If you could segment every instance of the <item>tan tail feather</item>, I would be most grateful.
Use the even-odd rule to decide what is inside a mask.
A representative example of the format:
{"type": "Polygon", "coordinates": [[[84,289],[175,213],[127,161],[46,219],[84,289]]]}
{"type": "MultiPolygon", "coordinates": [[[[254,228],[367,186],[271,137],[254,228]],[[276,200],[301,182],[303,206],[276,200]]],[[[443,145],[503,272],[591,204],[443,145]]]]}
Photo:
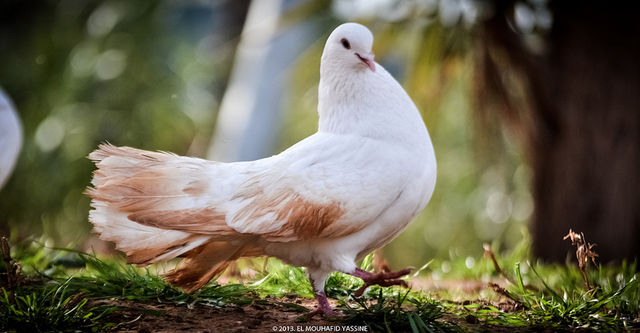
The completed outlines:
{"type": "Polygon", "coordinates": [[[127,263],[131,264],[135,264],[139,266],[143,266],[165,259],[172,259],[184,252],[184,249],[190,247],[201,246],[204,241],[201,236],[195,235],[192,237],[178,240],[162,247],[137,249],[126,252],[127,258],[127,263]],[[193,241],[196,245],[192,244],[193,241]]]}
{"type": "Polygon", "coordinates": [[[256,256],[263,255],[262,251],[252,246],[245,244],[238,246],[231,245],[231,243],[215,241],[203,245],[189,252],[176,268],[165,275],[165,279],[170,283],[180,287],[186,292],[190,292],[204,286],[212,279],[223,272],[231,262],[241,257],[248,256],[256,256]]]}
{"type": "Polygon", "coordinates": [[[225,215],[217,212],[214,208],[206,207],[208,208],[197,208],[177,210],[161,210],[155,209],[143,210],[127,215],[128,219],[137,223],[153,227],[164,229],[178,230],[191,233],[208,234],[219,236],[235,236],[240,234],[225,223],[225,215]]]}
{"type": "Polygon", "coordinates": [[[195,158],[183,157],[168,153],[160,152],[153,152],[126,147],[117,147],[107,144],[101,144],[99,148],[90,154],[89,158],[95,162],[98,168],[94,173],[92,183],[95,187],[87,189],[86,193],[96,201],[101,201],[118,208],[122,212],[131,213],[165,207],[178,200],[203,194],[209,185],[208,180],[202,176],[210,162],[195,158]]]}
{"type": "Polygon", "coordinates": [[[100,161],[111,156],[130,157],[134,156],[138,159],[157,162],[170,159],[176,156],[176,154],[164,152],[153,152],[124,146],[118,147],[108,143],[103,143],[98,146],[98,149],[89,154],[89,159],[96,161],[100,161]]]}
{"type": "Polygon", "coordinates": [[[205,194],[209,184],[203,173],[211,162],[164,153],[151,152],[125,147],[117,147],[110,145],[102,145],[88,157],[95,161],[97,166],[92,183],[95,187],[87,189],[87,194],[93,198],[90,219],[103,239],[115,242],[118,249],[126,253],[128,262],[143,265],[180,256],[184,258],[176,268],[165,276],[167,281],[188,291],[198,289],[225,270],[228,264],[242,256],[262,256],[262,251],[252,245],[254,239],[245,238],[225,223],[225,214],[212,207],[193,207],[193,198],[205,194]],[[228,239],[233,239],[234,244],[229,243],[228,239]]]}
{"type": "MultiPolygon", "coordinates": [[[[86,194],[93,198],[92,205],[103,204],[125,215],[128,220],[143,225],[168,230],[177,230],[189,233],[209,234],[221,236],[233,236],[238,233],[226,224],[224,212],[217,211],[215,207],[193,207],[196,198],[204,196],[209,185],[209,179],[203,175],[212,162],[160,152],[152,152],[126,147],[116,147],[109,144],[101,144],[99,148],[90,154],[89,158],[96,162],[97,168],[92,183],[96,187],[87,189],[86,194]]],[[[149,251],[162,252],[163,249],[153,249],[149,251]]],[[[149,257],[146,253],[142,257],[149,257]]]]}

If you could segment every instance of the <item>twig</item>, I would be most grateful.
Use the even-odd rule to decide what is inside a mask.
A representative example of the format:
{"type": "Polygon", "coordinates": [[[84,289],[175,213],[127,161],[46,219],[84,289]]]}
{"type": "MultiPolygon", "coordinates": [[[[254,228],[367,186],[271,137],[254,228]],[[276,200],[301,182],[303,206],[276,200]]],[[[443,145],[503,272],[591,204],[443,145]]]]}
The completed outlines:
{"type": "Polygon", "coordinates": [[[86,298],[86,294],[84,292],[80,292],[76,294],[75,294],[69,298],[69,300],[63,307],[64,309],[68,309],[67,310],[72,308],[82,301],[82,300],[86,298]]]}
{"type": "Polygon", "coordinates": [[[6,269],[6,284],[8,295],[9,300],[12,304],[15,303],[15,296],[14,298],[15,289],[19,283],[19,277],[21,272],[21,268],[19,264],[15,262],[11,257],[10,248],[8,240],[5,236],[0,239],[0,250],[6,269]]]}
{"type": "Polygon", "coordinates": [[[372,265],[375,273],[376,272],[391,272],[391,268],[386,260],[383,255],[382,248],[379,248],[374,251],[374,255],[372,265]]]}
{"type": "Polygon", "coordinates": [[[515,305],[516,308],[528,308],[525,304],[515,297],[508,292],[507,290],[495,283],[489,282],[488,284],[490,288],[491,288],[498,294],[503,296],[507,298],[507,300],[511,300],[515,305]]]}
{"type": "MultiPolygon", "coordinates": [[[[504,278],[510,283],[514,285],[518,285],[516,281],[514,280],[503,271],[497,261],[494,253],[491,248],[491,247],[488,243],[483,244],[484,253],[485,257],[487,257],[492,261],[494,268],[498,274],[504,278]]],[[[532,286],[528,285],[524,285],[524,288],[533,291],[538,291],[538,289],[532,286]]],[[[490,282],[490,287],[494,288],[493,287],[490,282]]]]}

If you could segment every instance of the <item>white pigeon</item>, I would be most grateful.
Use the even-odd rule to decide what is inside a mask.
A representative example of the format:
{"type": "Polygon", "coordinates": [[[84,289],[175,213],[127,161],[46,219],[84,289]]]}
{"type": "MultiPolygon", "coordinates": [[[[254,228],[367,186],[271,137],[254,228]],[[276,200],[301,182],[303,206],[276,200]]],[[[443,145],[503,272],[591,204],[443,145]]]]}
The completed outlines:
{"type": "Polygon", "coordinates": [[[104,144],[88,156],[98,166],[88,193],[92,198],[90,219],[102,239],[116,243],[117,248],[127,254],[128,262],[143,265],[178,257],[183,258],[176,268],[165,276],[169,282],[190,291],[201,287],[224,270],[229,263],[241,257],[274,256],[292,265],[306,267],[319,305],[311,314],[334,315],[323,290],[329,273],[337,271],[362,278],[365,283],[359,294],[372,283],[384,286],[404,284],[399,278],[410,270],[374,274],[358,268],[354,262],[395,238],[425,206],[433,193],[436,177],[436,162],[430,137],[417,108],[398,82],[381,66],[374,62],[372,51],[373,35],[366,27],[355,23],[345,23],[336,28],[328,38],[321,58],[318,113],[319,123],[317,132],[277,155],[249,162],[224,163],[104,144]]]}

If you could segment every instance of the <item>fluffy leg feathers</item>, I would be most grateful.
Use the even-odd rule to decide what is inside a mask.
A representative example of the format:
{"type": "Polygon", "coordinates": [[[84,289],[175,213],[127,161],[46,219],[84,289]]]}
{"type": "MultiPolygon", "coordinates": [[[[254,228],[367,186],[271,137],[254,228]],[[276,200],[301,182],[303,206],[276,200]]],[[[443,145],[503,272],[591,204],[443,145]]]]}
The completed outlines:
{"type": "Polygon", "coordinates": [[[241,257],[262,255],[258,249],[249,248],[246,242],[236,245],[226,242],[214,241],[216,242],[209,242],[185,254],[185,257],[176,268],[165,275],[166,280],[174,285],[178,286],[189,292],[197,289],[203,286],[209,281],[224,271],[231,262],[241,257]]]}

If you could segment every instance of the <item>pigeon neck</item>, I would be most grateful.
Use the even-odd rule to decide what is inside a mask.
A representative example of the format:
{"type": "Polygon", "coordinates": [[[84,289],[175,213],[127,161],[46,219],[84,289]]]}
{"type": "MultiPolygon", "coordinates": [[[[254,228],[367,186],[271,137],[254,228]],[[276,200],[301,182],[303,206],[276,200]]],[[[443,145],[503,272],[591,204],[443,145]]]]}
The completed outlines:
{"type": "Polygon", "coordinates": [[[318,106],[319,119],[318,132],[355,135],[413,145],[420,144],[427,141],[428,135],[423,121],[414,104],[404,90],[383,67],[378,65],[375,72],[367,71],[335,71],[326,67],[321,66],[321,78],[319,87],[318,106]]]}

